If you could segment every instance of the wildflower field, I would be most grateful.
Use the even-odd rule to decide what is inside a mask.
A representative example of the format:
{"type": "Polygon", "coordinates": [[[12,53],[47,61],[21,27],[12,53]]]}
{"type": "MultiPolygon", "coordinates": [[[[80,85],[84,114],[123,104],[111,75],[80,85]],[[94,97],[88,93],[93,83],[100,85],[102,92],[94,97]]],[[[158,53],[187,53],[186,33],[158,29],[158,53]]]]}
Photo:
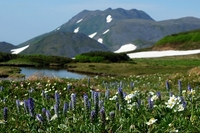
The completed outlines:
{"type": "Polygon", "coordinates": [[[0,113],[0,132],[14,132],[18,133],[25,132],[30,132],[34,133],[41,132],[57,133],[61,132],[72,133],[120,133],[137,132],[142,133],[151,132],[153,133],[157,132],[161,133],[166,132],[200,132],[200,120],[200,101],[199,88],[200,82],[199,75],[195,76],[179,74],[170,75],[166,74],[154,74],[150,75],[121,77],[88,77],[81,79],[64,79],[43,77],[35,79],[27,79],[22,81],[6,80],[0,81],[0,107],[2,111],[0,113]]]}

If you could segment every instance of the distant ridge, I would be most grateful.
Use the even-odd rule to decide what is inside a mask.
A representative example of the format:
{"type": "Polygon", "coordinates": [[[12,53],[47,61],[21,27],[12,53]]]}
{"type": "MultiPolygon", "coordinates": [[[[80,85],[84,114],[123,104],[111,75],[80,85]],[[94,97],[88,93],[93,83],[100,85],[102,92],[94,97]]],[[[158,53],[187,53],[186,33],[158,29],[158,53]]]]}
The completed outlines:
{"type": "Polygon", "coordinates": [[[9,53],[11,52],[11,50],[16,48],[18,47],[14,45],[6,42],[0,42],[0,52],[9,53]]]}

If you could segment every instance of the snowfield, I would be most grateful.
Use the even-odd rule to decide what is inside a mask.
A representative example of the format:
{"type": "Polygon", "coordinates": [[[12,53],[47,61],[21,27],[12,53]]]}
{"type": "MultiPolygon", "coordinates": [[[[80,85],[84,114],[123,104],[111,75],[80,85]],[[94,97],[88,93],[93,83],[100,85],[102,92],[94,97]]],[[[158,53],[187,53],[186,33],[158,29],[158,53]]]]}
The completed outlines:
{"type": "Polygon", "coordinates": [[[108,30],[110,29],[108,29],[104,32],[102,33],[105,34],[110,31],[108,30]]]}
{"type": "Polygon", "coordinates": [[[11,52],[13,54],[17,54],[21,52],[30,46],[28,44],[27,46],[21,47],[22,48],[12,49],[11,52]]]}
{"type": "Polygon", "coordinates": [[[110,15],[109,14],[106,18],[106,22],[109,23],[112,21],[112,16],[110,15]]]}
{"type": "Polygon", "coordinates": [[[138,47],[133,44],[126,44],[122,46],[121,45],[120,49],[119,49],[116,51],[113,52],[116,53],[126,52],[133,51],[134,50],[138,47]]]}
{"type": "MultiPolygon", "coordinates": [[[[173,50],[168,50],[164,51],[149,51],[139,52],[126,54],[131,58],[154,58],[159,57],[172,56],[187,55],[196,54],[200,53],[200,50],[187,50],[183,51],[173,50]]],[[[116,52],[115,50],[114,53],[119,53],[132,51],[136,49],[138,47],[133,44],[126,44],[122,46],[121,45],[120,50],[119,48],[116,52]]]]}
{"type": "Polygon", "coordinates": [[[101,38],[99,38],[98,41],[99,43],[103,43],[103,39],[101,38]]]}
{"type": "Polygon", "coordinates": [[[185,55],[196,54],[200,53],[200,50],[193,50],[179,51],[171,50],[168,50],[164,51],[151,51],[139,52],[127,54],[130,58],[148,58],[161,57],[170,56],[174,56],[185,55]]]}
{"type": "Polygon", "coordinates": [[[80,23],[83,19],[81,19],[76,22],[76,23],[80,23]]]}
{"type": "Polygon", "coordinates": [[[74,33],[78,33],[79,31],[79,27],[75,29],[74,28],[74,33]]]}
{"type": "Polygon", "coordinates": [[[90,38],[92,38],[98,33],[96,32],[94,33],[89,35],[90,38]]]}

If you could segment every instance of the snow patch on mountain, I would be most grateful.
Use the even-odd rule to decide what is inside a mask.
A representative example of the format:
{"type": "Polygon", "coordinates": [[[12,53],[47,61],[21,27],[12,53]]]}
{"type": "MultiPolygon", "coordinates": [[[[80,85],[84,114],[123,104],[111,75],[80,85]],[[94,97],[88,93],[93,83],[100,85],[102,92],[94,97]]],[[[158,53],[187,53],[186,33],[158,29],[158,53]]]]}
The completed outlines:
{"type": "Polygon", "coordinates": [[[103,43],[103,39],[101,38],[100,37],[97,41],[100,43],[103,43]]]}
{"type": "Polygon", "coordinates": [[[165,51],[149,51],[141,52],[126,54],[131,58],[151,58],[158,57],[173,56],[188,55],[192,54],[196,54],[200,53],[200,50],[194,50],[178,51],[172,50],[169,50],[165,51]]]}
{"type": "Polygon", "coordinates": [[[80,23],[83,19],[81,19],[76,22],[76,23],[80,23]]]}
{"type": "Polygon", "coordinates": [[[116,53],[118,53],[132,51],[134,50],[138,47],[133,44],[126,44],[122,46],[117,50],[113,52],[116,53]]]}
{"type": "Polygon", "coordinates": [[[59,27],[55,30],[59,30],[61,28],[59,27]]]}
{"type": "Polygon", "coordinates": [[[78,26],[75,30],[74,28],[74,33],[78,33],[79,32],[79,28],[78,26]]]}
{"type": "Polygon", "coordinates": [[[93,38],[97,33],[98,32],[94,32],[94,33],[89,35],[90,38],[93,38]]]}
{"type": "Polygon", "coordinates": [[[15,49],[13,49],[11,51],[12,54],[17,54],[21,52],[29,47],[29,45],[19,48],[15,49]]]}
{"type": "Polygon", "coordinates": [[[110,15],[109,14],[106,18],[106,22],[109,23],[112,21],[112,16],[110,15]]]}
{"type": "Polygon", "coordinates": [[[102,33],[105,34],[110,31],[108,30],[110,29],[107,29],[107,30],[102,33]]]}

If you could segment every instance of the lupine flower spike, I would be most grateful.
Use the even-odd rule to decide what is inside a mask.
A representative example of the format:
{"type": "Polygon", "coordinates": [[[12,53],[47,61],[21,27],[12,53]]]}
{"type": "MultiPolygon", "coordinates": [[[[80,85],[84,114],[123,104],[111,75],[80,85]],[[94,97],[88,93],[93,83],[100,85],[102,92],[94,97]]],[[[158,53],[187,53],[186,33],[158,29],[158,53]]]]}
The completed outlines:
{"type": "Polygon", "coordinates": [[[4,121],[7,121],[8,117],[8,108],[6,107],[4,107],[3,111],[3,115],[4,121]]]}

